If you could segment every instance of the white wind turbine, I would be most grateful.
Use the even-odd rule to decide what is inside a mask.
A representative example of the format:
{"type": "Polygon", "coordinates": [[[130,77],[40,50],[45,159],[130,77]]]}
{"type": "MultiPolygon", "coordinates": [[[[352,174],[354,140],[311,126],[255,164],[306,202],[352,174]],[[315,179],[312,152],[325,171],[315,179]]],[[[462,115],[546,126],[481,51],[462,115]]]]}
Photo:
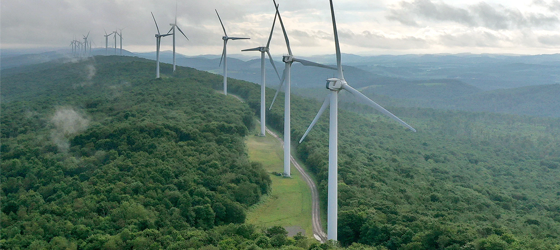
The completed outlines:
{"type": "Polygon", "coordinates": [[[266,46],[249,49],[241,50],[244,51],[257,51],[261,52],[261,114],[260,112],[261,120],[261,137],[266,135],[266,111],[265,104],[266,106],[265,99],[266,84],[265,65],[265,53],[267,53],[271,63],[279,79],[281,80],[274,62],[272,58],[270,53],[269,48],[273,33],[276,20],[278,14],[276,11],[269,38],[266,46]]]}
{"type": "Polygon", "coordinates": [[[178,29],[184,36],[187,40],[189,40],[187,36],[185,34],[180,28],[177,24],[177,4],[176,7],[176,12],[175,21],[173,24],[169,24],[173,27],[168,31],[169,34],[172,30],[173,40],[173,72],[177,71],[176,70],[176,36],[175,38],[176,29],[178,29]]]}
{"type": "Polygon", "coordinates": [[[160,34],[159,28],[157,24],[157,22],[153,14],[154,13],[151,13],[155,23],[158,33],[156,35],[155,33],[156,41],[156,66],[156,78],[160,78],[160,63],[159,58],[160,50],[161,38],[167,36],[172,35],[168,33],[166,34],[160,34]]]}
{"type": "Polygon", "coordinates": [[[291,66],[293,62],[298,62],[305,66],[312,66],[319,67],[336,70],[336,68],[301,59],[297,58],[293,56],[286,31],[280,14],[278,10],[278,6],[274,0],[273,0],[277,13],[283,32],[288,52],[288,55],[283,56],[283,61],[285,64],[285,66],[280,86],[279,87],[272,102],[270,109],[271,109],[277,96],[285,81],[286,81],[285,90],[285,103],[284,107],[285,111],[284,120],[284,176],[288,177],[291,176],[290,170],[291,146],[291,131],[290,118],[291,114],[290,111],[291,107],[290,103],[291,81],[291,66]]]}
{"type": "Polygon", "coordinates": [[[115,50],[114,54],[117,55],[117,41],[116,37],[118,34],[117,30],[116,30],[113,32],[114,36],[114,52],[115,50]]]}
{"type": "Polygon", "coordinates": [[[113,33],[113,32],[109,34],[107,34],[106,30],[104,30],[105,32],[105,36],[104,34],[106,41],[106,55],[108,55],[108,37],[114,34],[113,33]]]}
{"type": "Polygon", "coordinates": [[[223,76],[224,90],[224,94],[227,95],[227,44],[228,40],[238,40],[249,39],[251,38],[231,37],[228,36],[222,21],[217,11],[218,10],[215,10],[220,22],[224,32],[224,36],[222,38],[224,42],[222,57],[221,56],[220,65],[221,65],[223,59],[224,64],[223,69],[223,76]]]}
{"type": "Polygon", "coordinates": [[[88,34],[83,36],[84,44],[84,53],[87,57],[88,55],[87,51],[88,49],[88,39],[90,32],[88,32],[88,34]]]}
{"type": "Polygon", "coordinates": [[[301,139],[300,144],[312,128],[328,106],[330,105],[329,144],[329,157],[328,180],[328,209],[327,228],[329,240],[337,240],[337,229],[338,191],[337,171],[338,151],[337,145],[338,143],[338,94],[341,90],[345,90],[351,93],[358,99],[365,102],[370,106],[376,109],[416,133],[415,129],[382,107],[355,89],[348,85],[343,75],[343,71],[341,61],[341,55],[333,5],[332,0],[330,0],[330,4],[332,19],[336,52],[337,64],[338,78],[333,78],[327,79],[327,87],[331,92],[327,97],[324,102],[318,113],[301,139]]]}
{"type": "Polygon", "coordinates": [[[70,44],[72,51],[72,55],[75,56],[76,41],[77,40],[73,40],[73,42],[72,40],[70,44]]]}
{"type": "Polygon", "coordinates": [[[122,31],[124,29],[120,29],[120,33],[116,33],[119,35],[120,39],[120,54],[122,57],[122,40],[123,42],[122,31]]]}
{"type": "Polygon", "coordinates": [[[121,47],[121,51],[120,52],[122,57],[122,30],[124,29],[120,29],[121,33],[118,33],[119,37],[121,38],[121,42],[119,43],[121,47]]]}

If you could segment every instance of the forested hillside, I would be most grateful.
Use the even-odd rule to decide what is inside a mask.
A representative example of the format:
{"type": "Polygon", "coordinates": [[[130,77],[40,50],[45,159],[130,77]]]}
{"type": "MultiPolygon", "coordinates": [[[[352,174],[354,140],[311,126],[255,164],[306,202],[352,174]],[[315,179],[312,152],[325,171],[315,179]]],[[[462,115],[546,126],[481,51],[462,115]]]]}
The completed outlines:
{"type": "MultiPolygon", "coordinates": [[[[388,108],[418,129],[418,133],[412,133],[376,114],[374,110],[358,104],[343,104],[344,108],[355,112],[341,112],[339,119],[339,239],[342,246],[357,243],[391,249],[559,249],[560,233],[560,120],[523,116],[411,108],[388,108]]],[[[304,143],[297,147],[298,154],[319,178],[323,201],[326,201],[327,182],[328,120],[326,115],[316,126],[304,143]]],[[[293,97],[292,134],[295,142],[299,139],[320,107],[320,102],[293,97]]],[[[246,91],[253,87],[248,84],[240,83],[230,88],[247,98],[252,107],[258,105],[258,91],[246,91]]],[[[279,130],[283,127],[281,99],[268,117],[269,125],[279,130]]]]}
{"type": "MultiPolygon", "coordinates": [[[[302,249],[328,249],[329,245],[310,244],[300,237],[287,240],[281,228],[272,228],[264,231],[243,223],[246,209],[269,192],[270,179],[259,164],[248,162],[243,138],[253,126],[253,116],[259,112],[260,86],[230,78],[228,90],[245,99],[246,103],[215,93],[222,85],[220,76],[182,67],[171,78],[170,65],[162,68],[163,79],[154,80],[154,63],[143,59],[115,57],[97,57],[93,60],[62,64],[37,66],[33,72],[2,75],[2,187],[1,246],[8,249],[26,248],[115,249],[248,249],[271,248],[302,249]]],[[[560,119],[413,108],[387,108],[416,128],[418,133],[408,131],[365,106],[345,103],[340,113],[339,162],[339,244],[357,249],[560,249],[560,119]]],[[[303,144],[296,146],[297,154],[316,175],[322,198],[326,204],[328,118],[324,116],[303,144]]],[[[292,138],[297,142],[321,106],[319,101],[292,97],[292,138]]],[[[277,104],[268,115],[269,126],[281,131],[283,127],[283,99],[281,94],[277,104]]],[[[269,90],[267,96],[268,103],[275,92],[269,90]]]]}
{"type": "MultiPolygon", "coordinates": [[[[131,58],[99,57],[94,60],[58,65],[50,69],[9,76],[2,79],[3,110],[2,117],[2,216],[1,244],[3,249],[41,249],[49,246],[53,249],[149,249],[169,248],[176,249],[197,248],[218,243],[224,233],[208,231],[216,226],[244,222],[246,208],[259,201],[261,196],[269,192],[270,178],[259,164],[249,162],[245,152],[244,137],[253,126],[253,112],[234,98],[226,98],[193,79],[199,74],[208,75],[191,69],[182,69],[177,74],[190,75],[192,79],[178,78],[152,79],[153,62],[131,58]]],[[[254,227],[240,228],[251,236],[254,227]]],[[[238,230],[236,226],[219,230],[238,230]]]]}

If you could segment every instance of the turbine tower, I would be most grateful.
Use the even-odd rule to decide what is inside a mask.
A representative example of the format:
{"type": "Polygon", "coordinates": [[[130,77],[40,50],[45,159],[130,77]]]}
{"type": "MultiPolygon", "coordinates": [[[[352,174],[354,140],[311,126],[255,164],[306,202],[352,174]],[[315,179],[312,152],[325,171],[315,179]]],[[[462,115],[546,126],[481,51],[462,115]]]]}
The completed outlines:
{"type": "Polygon", "coordinates": [[[159,58],[160,50],[161,38],[167,36],[172,35],[168,33],[166,34],[160,34],[159,28],[157,24],[157,22],[153,14],[154,13],[151,13],[156,26],[157,32],[159,33],[155,34],[156,42],[156,78],[160,78],[160,63],[159,58]]]}
{"type": "Polygon", "coordinates": [[[274,62],[272,58],[270,53],[269,48],[273,33],[276,20],[278,14],[276,11],[269,38],[266,46],[249,49],[241,50],[244,51],[257,51],[261,52],[261,109],[260,113],[261,119],[261,136],[266,136],[266,111],[265,104],[266,106],[265,99],[266,84],[265,65],[265,53],[267,54],[274,69],[279,79],[281,80],[274,62]]]}
{"type": "Polygon", "coordinates": [[[122,52],[122,40],[123,42],[122,31],[124,29],[120,29],[120,33],[116,33],[119,35],[120,39],[120,53],[121,57],[123,55],[122,52]]]}
{"type": "Polygon", "coordinates": [[[88,32],[88,34],[83,36],[84,44],[84,55],[87,56],[88,56],[87,49],[88,51],[88,39],[90,32],[88,32]]]}
{"type": "Polygon", "coordinates": [[[347,83],[343,75],[339,42],[334,10],[332,0],[330,0],[330,5],[333,25],[337,64],[337,69],[338,77],[327,79],[327,87],[331,92],[326,98],[318,113],[301,139],[300,144],[312,128],[328,106],[330,105],[329,142],[329,157],[328,180],[328,214],[327,223],[328,239],[336,241],[337,237],[338,187],[337,173],[338,149],[337,145],[338,141],[338,94],[341,90],[345,90],[351,93],[358,99],[365,102],[370,106],[378,110],[414,132],[417,131],[406,123],[352,87],[347,83]]]}
{"type": "Polygon", "coordinates": [[[176,36],[175,38],[176,29],[178,29],[184,36],[187,40],[189,40],[187,36],[185,34],[180,28],[177,24],[177,4],[176,7],[176,12],[175,21],[173,24],[169,24],[173,27],[168,32],[169,34],[172,30],[173,40],[173,72],[177,71],[176,70],[176,36]]]}
{"type": "Polygon", "coordinates": [[[284,176],[289,177],[291,176],[290,169],[291,147],[291,127],[290,123],[291,115],[290,111],[291,107],[290,103],[291,81],[291,66],[293,62],[298,62],[305,66],[312,66],[319,67],[336,70],[336,68],[301,59],[297,58],[293,56],[289,42],[288,36],[285,29],[284,25],[275,0],[273,0],[282,29],[284,36],[288,52],[288,55],[283,56],[283,61],[285,64],[285,66],[280,86],[279,87],[272,102],[270,109],[271,109],[277,96],[285,81],[286,81],[285,90],[285,103],[284,110],[285,108],[284,123],[284,176]]]}
{"type": "Polygon", "coordinates": [[[75,56],[76,41],[77,40],[73,40],[73,42],[72,40],[70,44],[72,51],[72,55],[75,56]]]}
{"type": "Polygon", "coordinates": [[[222,57],[221,56],[220,65],[221,65],[223,59],[224,64],[223,69],[223,76],[224,90],[224,94],[227,95],[227,44],[228,40],[236,40],[249,39],[251,38],[231,37],[228,36],[222,21],[217,11],[218,10],[215,10],[220,22],[224,32],[224,36],[222,38],[224,42],[222,57]]]}
{"type": "Polygon", "coordinates": [[[113,33],[113,32],[109,34],[107,34],[106,30],[104,30],[105,32],[105,36],[104,34],[106,41],[106,55],[108,55],[108,37],[114,34],[113,33]]]}
{"type": "Polygon", "coordinates": [[[116,29],[113,33],[114,35],[114,52],[115,50],[114,54],[117,55],[117,41],[116,37],[118,33],[116,29]]]}

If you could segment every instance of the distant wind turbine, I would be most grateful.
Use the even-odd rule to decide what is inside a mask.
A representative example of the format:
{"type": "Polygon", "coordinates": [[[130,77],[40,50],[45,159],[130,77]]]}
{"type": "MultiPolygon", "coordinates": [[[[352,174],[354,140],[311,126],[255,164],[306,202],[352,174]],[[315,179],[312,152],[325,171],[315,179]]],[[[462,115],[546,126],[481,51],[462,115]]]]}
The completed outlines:
{"type": "Polygon", "coordinates": [[[88,56],[88,39],[90,32],[88,32],[88,34],[83,36],[84,44],[84,52],[85,56],[88,56]]]}
{"type": "Polygon", "coordinates": [[[120,53],[121,57],[123,55],[122,50],[122,43],[123,39],[122,34],[123,29],[120,29],[120,33],[118,33],[118,34],[120,38],[120,53]]]}
{"type": "Polygon", "coordinates": [[[105,36],[104,34],[106,41],[106,55],[108,55],[108,37],[114,34],[113,33],[113,32],[109,34],[107,34],[106,30],[104,30],[105,32],[105,36]]]}
{"type": "Polygon", "coordinates": [[[272,37],[277,16],[279,12],[276,12],[274,18],[271,31],[266,46],[249,49],[241,50],[244,51],[257,51],[261,52],[261,110],[260,114],[261,118],[261,136],[266,136],[266,108],[265,95],[266,87],[265,64],[265,53],[267,54],[274,69],[279,79],[281,80],[278,71],[272,58],[269,49],[270,44],[272,37]]]}
{"type": "Polygon", "coordinates": [[[337,64],[337,68],[338,78],[328,78],[326,87],[332,92],[327,97],[324,102],[318,113],[301,139],[300,143],[303,141],[328,106],[330,106],[329,143],[329,157],[328,180],[328,218],[327,223],[328,239],[336,241],[337,237],[338,187],[338,173],[337,169],[338,155],[338,94],[341,90],[345,90],[351,93],[358,99],[364,102],[388,116],[409,129],[416,132],[415,129],[382,107],[349,85],[344,78],[341,60],[341,54],[333,4],[332,0],[330,0],[330,5],[333,25],[337,64]]]}
{"type": "Polygon", "coordinates": [[[284,123],[284,175],[288,177],[291,176],[290,169],[291,147],[291,127],[290,123],[291,115],[290,93],[291,77],[291,66],[293,62],[298,62],[305,66],[312,66],[319,67],[336,70],[336,68],[301,59],[297,58],[293,56],[289,42],[288,36],[285,29],[280,13],[278,10],[278,6],[274,0],[273,0],[282,29],[284,36],[288,52],[288,55],[283,56],[283,61],[285,64],[285,66],[281,82],[273,100],[270,108],[271,108],[280,90],[286,81],[285,90],[285,103],[284,110],[285,108],[284,123]]]}
{"type": "Polygon", "coordinates": [[[115,50],[114,54],[117,55],[117,41],[116,37],[118,34],[117,30],[116,30],[113,32],[114,36],[114,52],[115,50]]]}
{"type": "Polygon", "coordinates": [[[176,39],[175,35],[176,33],[176,29],[178,29],[184,36],[187,40],[189,40],[187,36],[185,34],[180,28],[177,24],[177,4],[176,6],[176,10],[175,21],[173,24],[169,24],[173,27],[168,32],[169,34],[172,30],[173,40],[173,72],[177,71],[176,70],[176,39]]]}
{"type": "Polygon", "coordinates": [[[157,32],[159,33],[155,34],[156,40],[156,78],[160,78],[160,63],[159,58],[160,50],[161,38],[167,36],[172,35],[168,33],[166,34],[160,34],[159,28],[157,24],[157,22],[153,14],[154,13],[151,13],[156,26],[157,32]]]}
{"type": "Polygon", "coordinates": [[[224,36],[222,38],[224,42],[224,44],[222,56],[220,62],[220,66],[222,62],[222,59],[224,63],[223,70],[223,74],[224,80],[223,78],[224,86],[224,94],[227,95],[227,44],[228,40],[234,40],[251,39],[249,38],[233,37],[229,37],[227,34],[226,30],[220,17],[217,11],[218,10],[215,10],[220,22],[224,32],[224,36]]]}

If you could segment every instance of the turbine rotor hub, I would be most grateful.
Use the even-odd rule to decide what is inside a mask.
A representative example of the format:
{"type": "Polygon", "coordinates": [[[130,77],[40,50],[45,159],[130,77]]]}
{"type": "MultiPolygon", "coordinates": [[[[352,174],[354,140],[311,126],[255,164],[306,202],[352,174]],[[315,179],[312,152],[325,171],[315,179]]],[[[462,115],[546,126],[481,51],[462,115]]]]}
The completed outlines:
{"type": "Polygon", "coordinates": [[[229,39],[227,36],[223,36],[222,38],[225,42],[226,41],[229,39]]]}
{"type": "Polygon", "coordinates": [[[328,80],[327,78],[326,88],[332,91],[339,91],[341,90],[343,86],[347,84],[345,80],[336,78],[329,78],[328,80]]]}
{"type": "Polygon", "coordinates": [[[294,61],[294,59],[292,55],[284,55],[283,58],[283,62],[286,63],[290,63],[294,61]]]}
{"type": "Polygon", "coordinates": [[[269,50],[269,48],[265,47],[259,47],[259,51],[262,52],[268,52],[269,50]]]}

